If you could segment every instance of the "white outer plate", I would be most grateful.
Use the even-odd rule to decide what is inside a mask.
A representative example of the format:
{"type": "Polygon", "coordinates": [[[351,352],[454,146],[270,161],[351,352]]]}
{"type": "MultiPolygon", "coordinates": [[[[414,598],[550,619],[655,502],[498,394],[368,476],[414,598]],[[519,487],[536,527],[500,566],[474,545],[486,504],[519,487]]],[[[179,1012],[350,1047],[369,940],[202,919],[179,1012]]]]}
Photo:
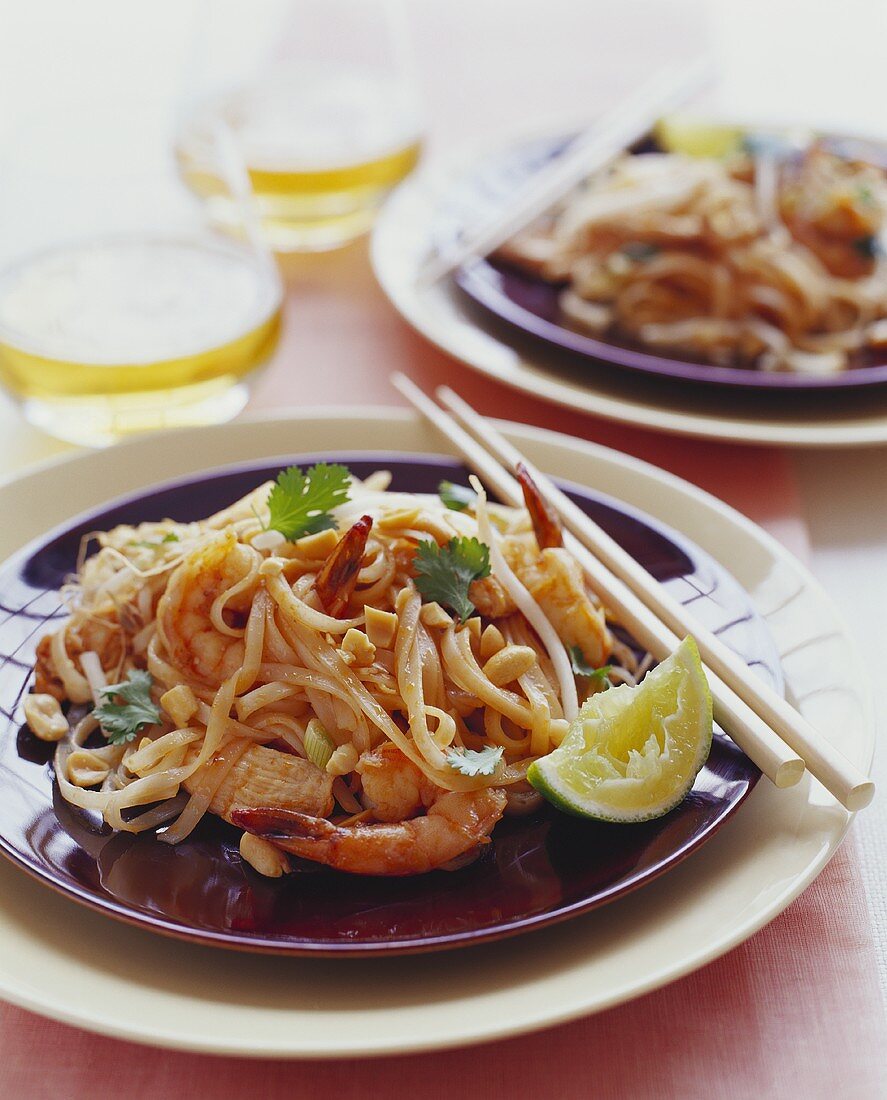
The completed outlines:
{"type": "MultiPolygon", "coordinates": [[[[759,393],[652,378],[607,364],[597,364],[528,337],[469,300],[448,280],[423,291],[415,286],[416,270],[431,248],[439,201],[447,186],[444,179],[421,172],[403,183],[386,203],[374,229],[371,246],[373,269],[386,295],[407,322],[439,348],[487,376],[539,398],[608,419],[676,434],[753,444],[818,447],[866,446],[887,442],[887,385],[839,393],[759,393]]],[[[454,168],[450,179],[459,178],[454,168]]]]}
{"type": "MultiPolygon", "coordinates": [[[[275,1057],[339,1057],[415,1051],[480,1042],[550,1025],[611,1006],[661,986],[722,954],[776,916],[821,870],[845,834],[850,817],[807,779],[798,787],[781,792],[761,780],[745,805],[702,849],[668,874],[618,902],[557,927],[487,946],[442,954],[377,960],[305,960],[255,956],[190,945],[126,926],[69,902],[0,859],[0,996],[39,1013],[89,1029],[132,1040],[197,1051],[275,1057]]],[[[504,432],[543,469],[616,496],[682,531],[724,564],[750,592],[777,639],[789,691],[809,718],[863,770],[870,766],[874,739],[870,700],[852,644],[834,607],[810,574],[773,539],[730,508],[685,482],[611,450],[541,430],[506,423],[504,432]]],[[[0,487],[0,557],[85,509],[165,479],[240,461],[303,453],[372,451],[433,452],[442,450],[430,431],[407,411],[318,410],[148,437],[48,464],[0,487]]]]}

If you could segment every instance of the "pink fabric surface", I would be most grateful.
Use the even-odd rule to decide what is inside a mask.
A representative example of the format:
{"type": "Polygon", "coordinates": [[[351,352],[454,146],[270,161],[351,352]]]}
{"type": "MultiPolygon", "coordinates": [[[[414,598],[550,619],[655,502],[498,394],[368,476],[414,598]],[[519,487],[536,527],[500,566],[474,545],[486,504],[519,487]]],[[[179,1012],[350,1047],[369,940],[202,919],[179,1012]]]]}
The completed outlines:
{"type": "MultiPolygon", "coordinates": [[[[582,1098],[704,1097],[713,1100],[752,1096],[869,1098],[884,1095],[885,1026],[865,900],[851,843],[845,844],[816,882],[779,918],[730,954],[664,989],[594,1017],[523,1038],[448,1053],[360,1062],[302,1063],[249,1061],[165,1052],[150,1059],[139,1046],[88,1034],[6,1005],[0,1014],[0,1097],[87,1099],[192,1095],[197,1098],[286,1097],[290,1100],[318,1097],[450,1098],[454,1096],[582,1098]]],[[[386,381],[390,369],[407,369],[426,389],[445,380],[484,412],[552,428],[604,443],[655,463],[715,493],[764,526],[800,556],[806,552],[806,536],[788,460],[781,452],[677,439],[611,425],[504,390],[437,353],[399,321],[372,280],[362,244],[342,253],[289,263],[289,312],[285,346],[256,391],[254,407],[400,403],[386,381]]]]}

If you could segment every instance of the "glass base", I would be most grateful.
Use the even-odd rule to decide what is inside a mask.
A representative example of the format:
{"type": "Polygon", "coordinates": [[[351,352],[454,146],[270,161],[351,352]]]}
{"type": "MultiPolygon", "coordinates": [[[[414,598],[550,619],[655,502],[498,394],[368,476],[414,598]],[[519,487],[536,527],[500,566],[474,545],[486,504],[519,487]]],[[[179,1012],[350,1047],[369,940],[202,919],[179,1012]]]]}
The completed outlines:
{"type": "MultiPolygon", "coordinates": [[[[384,196],[375,192],[361,203],[355,205],[354,196],[325,196],[314,201],[288,198],[284,196],[270,198],[263,196],[257,203],[260,212],[263,237],[270,249],[277,253],[330,251],[344,246],[371,230],[384,196]]],[[[240,209],[225,196],[213,196],[206,200],[208,215],[215,226],[238,237],[243,233],[240,209]]]]}
{"type": "Polygon", "coordinates": [[[234,418],[246,405],[250,393],[245,381],[222,383],[216,380],[171,390],[147,391],[108,396],[93,396],[61,399],[27,398],[22,401],[23,414],[31,424],[62,440],[90,447],[102,447],[115,443],[125,436],[148,431],[222,423],[234,418]]]}

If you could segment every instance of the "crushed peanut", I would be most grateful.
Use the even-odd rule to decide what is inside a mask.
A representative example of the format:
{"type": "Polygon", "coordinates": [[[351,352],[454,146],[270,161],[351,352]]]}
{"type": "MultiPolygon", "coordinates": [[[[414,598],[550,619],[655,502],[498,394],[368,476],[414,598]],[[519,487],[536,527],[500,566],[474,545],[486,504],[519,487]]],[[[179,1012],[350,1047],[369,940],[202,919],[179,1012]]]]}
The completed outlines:
{"type": "Polygon", "coordinates": [[[53,742],[59,740],[68,733],[69,725],[61,709],[60,703],[51,695],[43,693],[33,693],[25,696],[23,702],[25,720],[34,735],[41,740],[53,742]]]}
{"type": "Polygon", "coordinates": [[[326,558],[338,544],[339,538],[337,531],[332,529],[326,530],[307,535],[297,540],[296,545],[300,556],[319,559],[326,558]]]}
{"type": "Polygon", "coordinates": [[[508,645],[490,658],[483,667],[484,675],[495,685],[500,687],[513,682],[535,665],[537,658],[536,652],[530,646],[508,645]]]}
{"type": "Polygon", "coordinates": [[[366,615],[365,627],[367,636],[371,643],[378,648],[389,649],[393,646],[398,626],[398,619],[397,615],[368,606],[365,611],[366,615]]]}
{"type": "Polygon", "coordinates": [[[179,684],[165,692],[160,698],[160,705],[179,728],[186,726],[198,709],[199,702],[191,688],[183,684],[179,684]]]}
{"type": "Polygon", "coordinates": [[[373,663],[376,653],[376,647],[363,632],[355,628],[350,628],[345,634],[341,644],[342,655],[349,654],[353,657],[353,663],[359,666],[368,666],[373,663]]]}
{"type": "Polygon", "coordinates": [[[346,775],[353,771],[358,761],[359,754],[355,746],[351,743],[338,747],[332,754],[326,766],[327,773],[334,776],[346,775]]]}
{"type": "Polygon", "coordinates": [[[240,855],[252,868],[265,877],[277,878],[288,872],[290,868],[289,862],[286,856],[282,851],[265,839],[246,832],[241,837],[239,848],[240,855]]]}
{"type": "Polygon", "coordinates": [[[438,602],[431,602],[423,605],[420,611],[420,619],[425,626],[431,628],[438,628],[445,629],[452,624],[453,619],[438,602]]]}
{"type": "Polygon", "coordinates": [[[68,777],[71,783],[81,788],[86,788],[94,786],[103,782],[112,771],[113,761],[108,756],[106,749],[93,750],[80,748],[73,751],[67,761],[68,777]]]}
{"type": "Polygon", "coordinates": [[[420,516],[420,507],[394,509],[387,512],[376,521],[379,529],[387,531],[399,529],[408,529],[414,527],[420,516]]]}
{"type": "Polygon", "coordinates": [[[493,624],[489,624],[483,632],[481,636],[480,647],[480,656],[481,660],[486,661],[505,647],[506,643],[504,637],[499,629],[493,624]]]}

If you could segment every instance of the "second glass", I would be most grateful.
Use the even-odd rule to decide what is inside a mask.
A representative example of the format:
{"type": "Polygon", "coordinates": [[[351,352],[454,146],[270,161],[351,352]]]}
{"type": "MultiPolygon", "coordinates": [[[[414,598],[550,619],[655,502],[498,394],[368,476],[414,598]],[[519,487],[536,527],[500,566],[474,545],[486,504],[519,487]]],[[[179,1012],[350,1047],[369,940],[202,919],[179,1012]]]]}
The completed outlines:
{"type": "Polygon", "coordinates": [[[219,145],[214,136],[221,126],[231,134],[248,172],[265,239],[275,251],[318,251],[338,247],[368,230],[383,199],[416,165],[420,152],[421,120],[412,72],[403,7],[397,0],[257,0],[249,5],[218,2],[206,5],[199,23],[189,91],[183,102],[175,150],[183,178],[204,201],[214,222],[235,231],[241,229],[239,208],[224,183],[224,172],[215,155],[219,145]]]}

